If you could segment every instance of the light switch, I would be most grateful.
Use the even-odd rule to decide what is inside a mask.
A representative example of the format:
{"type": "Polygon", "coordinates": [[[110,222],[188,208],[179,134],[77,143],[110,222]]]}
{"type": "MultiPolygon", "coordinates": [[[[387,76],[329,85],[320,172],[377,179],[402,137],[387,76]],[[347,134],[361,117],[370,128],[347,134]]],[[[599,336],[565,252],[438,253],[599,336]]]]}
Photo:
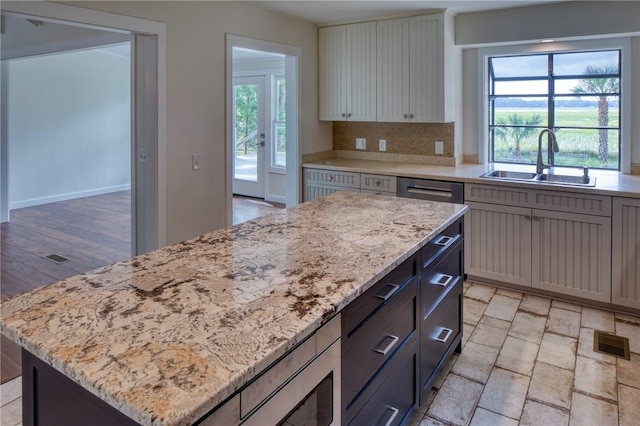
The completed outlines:
{"type": "Polygon", "coordinates": [[[192,154],[192,170],[197,171],[198,169],[199,171],[201,167],[200,164],[200,155],[199,153],[196,153],[192,154]]]}

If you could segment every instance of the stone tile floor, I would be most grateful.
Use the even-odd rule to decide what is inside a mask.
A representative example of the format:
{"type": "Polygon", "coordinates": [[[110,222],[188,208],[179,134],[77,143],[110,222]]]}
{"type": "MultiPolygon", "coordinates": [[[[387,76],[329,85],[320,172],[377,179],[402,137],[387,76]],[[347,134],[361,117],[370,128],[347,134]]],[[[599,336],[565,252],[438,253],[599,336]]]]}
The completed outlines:
{"type": "Polygon", "coordinates": [[[453,357],[438,379],[427,401],[413,420],[412,424],[422,426],[452,425],[491,426],[505,425],[576,426],[640,425],[640,317],[613,312],[471,282],[464,284],[464,321],[462,354],[453,357]],[[631,361],[593,351],[593,330],[598,330],[630,338],[631,361]]]}
{"type": "MultiPolygon", "coordinates": [[[[464,290],[464,312],[463,353],[453,357],[436,382],[428,401],[410,424],[422,426],[452,425],[491,426],[509,425],[572,426],[640,425],[640,317],[607,311],[476,283],[466,282],[464,290]],[[593,351],[593,333],[595,329],[630,338],[631,360],[627,361],[593,351]]],[[[21,425],[21,377],[0,385],[0,414],[1,426],[21,425]]]]}

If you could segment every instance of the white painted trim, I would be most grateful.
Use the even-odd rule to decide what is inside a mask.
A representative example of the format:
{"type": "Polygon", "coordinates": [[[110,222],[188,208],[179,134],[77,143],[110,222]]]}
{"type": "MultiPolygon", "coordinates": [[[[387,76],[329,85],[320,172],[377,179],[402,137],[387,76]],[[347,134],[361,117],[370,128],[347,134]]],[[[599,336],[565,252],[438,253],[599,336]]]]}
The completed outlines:
{"type": "Polygon", "coordinates": [[[232,53],[233,47],[240,47],[285,54],[285,76],[288,88],[295,86],[296,90],[286,90],[286,109],[296,113],[287,115],[287,148],[286,159],[287,163],[286,182],[286,204],[288,208],[300,202],[301,175],[300,166],[301,162],[299,125],[301,114],[299,109],[301,89],[299,76],[301,72],[301,59],[302,49],[298,47],[226,33],[226,106],[225,110],[226,118],[226,137],[225,150],[226,154],[225,171],[226,204],[227,208],[226,215],[226,221],[228,225],[232,224],[232,153],[228,143],[232,138],[232,103],[233,57],[232,53]]]}
{"type": "Polygon", "coordinates": [[[35,16],[44,21],[57,21],[70,22],[83,27],[150,35],[156,35],[158,40],[157,51],[158,82],[157,87],[158,154],[157,159],[157,244],[159,248],[167,244],[167,219],[166,215],[167,203],[166,197],[167,179],[166,93],[166,54],[167,44],[165,23],[88,9],[56,3],[40,1],[30,1],[28,2],[3,2],[2,7],[3,13],[8,13],[18,16],[35,16]]]}
{"type": "Polygon", "coordinates": [[[9,222],[10,218],[9,197],[9,163],[8,158],[9,154],[8,149],[8,116],[7,112],[8,106],[8,63],[5,61],[1,61],[0,66],[0,157],[0,223],[9,222]]]}
{"type": "Polygon", "coordinates": [[[286,204],[286,197],[280,196],[274,196],[269,195],[265,196],[265,201],[270,202],[278,203],[282,204],[286,204]]]}
{"type": "Polygon", "coordinates": [[[17,209],[50,203],[58,202],[87,197],[106,194],[123,191],[130,190],[132,185],[126,184],[124,185],[120,185],[84,191],[56,195],[54,196],[44,197],[21,201],[17,201],[10,203],[10,209],[17,209]]]}
{"type": "Polygon", "coordinates": [[[621,153],[620,172],[629,174],[631,170],[631,122],[632,118],[631,99],[633,97],[631,67],[631,40],[627,37],[623,38],[610,38],[548,43],[525,44],[491,47],[478,49],[478,91],[479,95],[478,104],[479,117],[478,130],[478,153],[479,163],[483,164],[487,161],[488,145],[487,135],[488,131],[487,116],[487,84],[488,74],[487,57],[494,56],[533,53],[543,53],[600,49],[621,49],[622,55],[622,70],[621,88],[622,114],[620,118],[621,122],[621,153]]]}

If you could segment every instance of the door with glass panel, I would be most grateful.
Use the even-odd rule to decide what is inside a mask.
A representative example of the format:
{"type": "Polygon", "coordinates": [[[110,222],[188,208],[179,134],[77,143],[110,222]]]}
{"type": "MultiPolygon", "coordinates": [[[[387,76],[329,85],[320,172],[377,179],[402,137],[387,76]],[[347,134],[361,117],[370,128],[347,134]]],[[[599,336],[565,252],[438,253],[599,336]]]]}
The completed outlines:
{"type": "Polygon", "coordinates": [[[234,77],[233,82],[233,126],[234,134],[232,143],[233,155],[233,194],[260,198],[264,198],[265,192],[264,175],[265,135],[264,76],[256,77],[234,77]]]}

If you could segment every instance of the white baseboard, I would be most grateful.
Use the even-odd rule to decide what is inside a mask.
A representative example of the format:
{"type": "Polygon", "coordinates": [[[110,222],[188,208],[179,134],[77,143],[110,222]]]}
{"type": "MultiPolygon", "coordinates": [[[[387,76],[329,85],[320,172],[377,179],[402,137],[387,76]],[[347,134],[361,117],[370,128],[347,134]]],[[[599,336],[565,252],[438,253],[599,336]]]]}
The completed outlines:
{"type": "Polygon", "coordinates": [[[124,184],[126,185],[121,185],[96,189],[71,193],[62,194],[26,200],[11,202],[9,204],[10,210],[34,206],[56,202],[69,200],[99,195],[128,190],[132,189],[130,184],[124,184]]]}

